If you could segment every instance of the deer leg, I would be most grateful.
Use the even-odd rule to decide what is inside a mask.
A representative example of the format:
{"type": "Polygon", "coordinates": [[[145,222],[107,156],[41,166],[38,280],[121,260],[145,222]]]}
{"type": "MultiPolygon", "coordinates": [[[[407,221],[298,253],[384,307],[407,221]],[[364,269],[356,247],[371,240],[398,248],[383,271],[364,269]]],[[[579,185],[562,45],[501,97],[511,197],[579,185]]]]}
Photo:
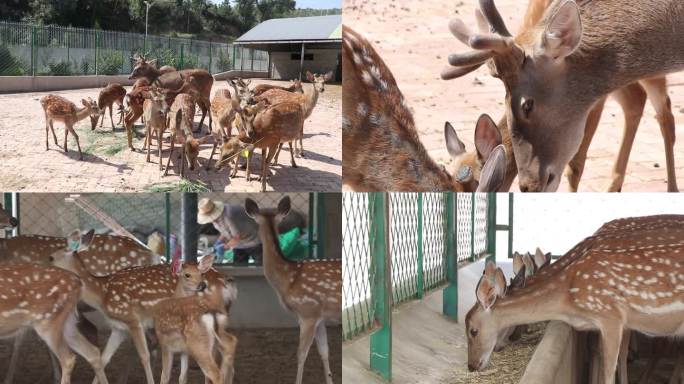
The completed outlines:
{"type": "MultiPolygon", "coordinates": [[[[46,150],[49,150],[49,131],[50,127],[49,122],[50,121],[46,112],[45,116],[46,118],[45,125],[45,129],[46,135],[45,133],[46,141],[45,139],[46,146],[46,150]]],[[[53,136],[54,134],[54,129],[53,131],[53,136]]],[[[55,138],[55,143],[56,141],[56,136],[55,138]]]]}
{"type": "Polygon", "coordinates": [[[300,337],[298,351],[298,362],[296,384],[302,384],[304,366],[310,347],[313,342],[317,320],[315,319],[311,319],[299,318],[300,332],[300,337]]]}
{"type": "Polygon", "coordinates": [[[623,330],[621,324],[605,324],[605,323],[600,326],[600,338],[602,357],[602,374],[603,384],[611,384],[615,383],[615,375],[618,356],[621,344],[623,330]]]}
{"type": "Polygon", "coordinates": [[[161,373],[160,384],[168,384],[170,381],[170,376],[172,368],[173,362],[173,353],[164,345],[161,346],[162,362],[162,369],[161,373]]]}
{"type": "Polygon", "coordinates": [[[154,381],[150,361],[150,355],[145,337],[145,332],[139,324],[135,324],[129,327],[130,333],[144,369],[147,381],[147,384],[154,384],[154,381]]]}
{"type": "Polygon", "coordinates": [[[675,122],[671,107],[671,101],[667,93],[667,85],[665,76],[656,78],[648,79],[639,82],[644,88],[656,112],[656,117],[659,123],[665,147],[666,160],[668,179],[668,192],[677,192],[678,188],[676,179],[674,159],[675,127],[675,122]]]}
{"type": "Polygon", "coordinates": [[[577,192],[579,183],[582,176],[585,165],[588,150],[598,126],[602,113],[606,98],[604,98],[598,101],[592,108],[585,123],[585,129],[583,139],[577,152],[566,167],[565,174],[569,184],[569,188],[571,192],[577,192]]]}
{"type": "Polygon", "coordinates": [[[618,384],[629,384],[628,380],[627,369],[628,358],[629,350],[629,346],[631,335],[631,330],[624,330],[618,358],[618,384]]]}
{"type": "Polygon", "coordinates": [[[269,148],[265,148],[263,152],[268,152],[267,158],[262,160],[262,175],[261,179],[262,185],[262,192],[266,192],[266,184],[269,172],[269,166],[272,159],[277,149],[277,144],[269,148]]]}
{"type": "Polygon", "coordinates": [[[176,135],[174,132],[171,137],[170,148],[169,156],[167,162],[166,167],[164,170],[163,176],[167,176],[172,156],[173,156],[174,150],[174,144],[176,139],[176,135]]]}
{"type": "Polygon", "coordinates": [[[317,346],[321,359],[323,363],[324,373],[326,380],[326,384],[333,384],[332,375],[329,364],[329,352],[327,338],[327,330],[325,325],[325,321],[321,320],[317,325],[315,335],[317,346]]]}
{"type": "Polygon", "coordinates": [[[207,169],[207,172],[210,168],[211,161],[214,155],[217,148],[218,144],[216,141],[213,145],[212,150],[210,156],[207,161],[205,168],[206,171],[207,169]]]}
{"type": "MultiPolygon", "coordinates": [[[[118,328],[113,327],[110,335],[101,356],[102,360],[103,368],[107,366],[115,352],[126,337],[126,331],[118,328]]],[[[93,384],[97,384],[97,379],[93,379],[93,384]]]]}
{"type": "Polygon", "coordinates": [[[220,328],[218,334],[222,357],[221,370],[221,374],[224,378],[225,384],[232,384],[234,376],[234,364],[235,352],[238,340],[235,336],[227,332],[222,328],[220,328]]]}
{"type": "Polygon", "coordinates": [[[278,164],[278,160],[280,152],[282,148],[282,144],[281,142],[278,146],[278,148],[273,161],[273,165],[277,165],[278,164]]]}
{"type": "MultiPolygon", "coordinates": [[[[190,353],[196,361],[207,379],[208,378],[212,384],[222,384],[220,371],[213,358],[213,347],[212,343],[208,344],[197,341],[187,343],[190,353]]],[[[208,336],[213,340],[213,334],[208,336]]]]}
{"type": "Polygon", "coordinates": [[[78,330],[76,326],[77,319],[74,313],[67,318],[64,328],[64,337],[69,347],[84,358],[90,365],[94,371],[99,384],[107,384],[108,382],[104,371],[104,367],[100,353],[97,347],[90,343],[78,330]]]}
{"type": "Polygon", "coordinates": [[[22,330],[14,337],[13,344],[12,352],[7,372],[4,380],[4,384],[12,384],[14,377],[18,360],[20,348],[23,343],[25,339],[26,334],[27,330],[22,330]]]}
{"type": "Polygon", "coordinates": [[[186,151],[186,147],[187,141],[185,144],[181,144],[181,150],[180,169],[180,174],[181,178],[185,178],[185,167],[187,156],[186,151]]]}
{"type": "Polygon", "coordinates": [[[67,145],[67,139],[69,130],[68,126],[65,125],[64,143],[63,148],[65,153],[68,152],[67,145]]]}
{"type": "Polygon", "coordinates": [[[162,159],[162,140],[163,130],[158,128],[157,131],[157,135],[158,155],[159,169],[161,172],[163,168],[162,159]]]}
{"type": "Polygon", "coordinates": [[[151,125],[147,125],[146,129],[146,133],[145,142],[143,148],[144,149],[146,148],[147,151],[146,162],[150,162],[151,148],[151,132],[152,128],[151,125]]]}
{"type": "Polygon", "coordinates": [[[188,354],[186,353],[182,353],[180,359],[180,369],[179,380],[179,384],[187,384],[188,366],[188,354]]]}
{"type": "Polygon", "coordinates": [[[76,358],[65,342],[62,330],[69,312],[64,311],[48,321],[41,322],[34,327],[37,333],[46,343],[51,351],[54,353],[58,360],[61,368],[61,377],[60,384],[69,384],[71,381],[71,374],[76,361],[76,358]]]}
{"type": "MultiPolygon", "coordinates": [[[[250,167],[251,161],[251,156],[248,156],[246,160],[246,180],[249,182],[251,182],[252,178],[251,177],[251,165],[250,167]]],[[[265,149],[262,149],[262,161],[263,161],[265,149]]],[[[236,167],[238,167],[238,162],[236,159],[236,167]]],[[[251,151],[250,154],[252,153],[251,151]]]]}
{"type": "Polygon", "coordinates": [[[300,129],[299,140],[299,154],[301,158],[305,157],[305,156],[303,148],[303,126],[301,130],[300,129]]]}
{"type": "MultiPolygon", "coordinates": [[[[113,104],[109,106],[109,109],[110,121],[112,125],[112,131],[116,130],[115,129],[115,126],[113,120],[113,105],[115,104],[111,103],[113,104]]],[[[103,121],[104,119],[104,115],[102,119],[103,121]]]]}
{"type": "MultiPolygon", "coordinates": [[[[293,168],[297,168],[298,167],[295,161],[295,159],[293,147],[293,143],[291,142],[289,142],[290,153],[291,157],[291,165],[293,168]]],[[[296,146],[296,140],[295,143],[295,148],[296,146]]]]}
{"type": "MultiPolygon", "coordinates": [[[[71,132],[75,139],[77,144],[77,146],[79,153],[79,159],[82,160],[83,160],[83,156],[80,145],[79,138],[72,126],[69,126],[68,129],[71,132]]],[[[66,140],[65,142],[65,151],[66,149],[66,140]]]]}
{"type": "Polygon", "coordinates": [[[625,121],[623,136],[618,156],[614,165],[612,179],[607,191],[612,192],[616,192],[621,191],[631,150],[639,123],[643,114],[643,110],[646,102],[646,93],[642,87],[637,83],[633,83],[614,92],[613,94],[623,110],[625,121]]]}

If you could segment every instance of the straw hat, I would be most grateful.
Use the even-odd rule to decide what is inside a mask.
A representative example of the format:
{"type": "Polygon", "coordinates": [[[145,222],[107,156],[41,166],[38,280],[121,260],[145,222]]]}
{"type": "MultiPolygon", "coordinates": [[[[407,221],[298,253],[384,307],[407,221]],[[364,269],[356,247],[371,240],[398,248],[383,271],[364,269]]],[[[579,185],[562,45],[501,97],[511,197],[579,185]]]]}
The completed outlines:
{"type": "Polygon", "coordinates": [[[199,201],[198,206],[198,224],[205,224],[210,223],[216,220],[223,212],[224,208],[224,204],[219,201],[213,201],[208,198],[204,198],[199,201]]]}

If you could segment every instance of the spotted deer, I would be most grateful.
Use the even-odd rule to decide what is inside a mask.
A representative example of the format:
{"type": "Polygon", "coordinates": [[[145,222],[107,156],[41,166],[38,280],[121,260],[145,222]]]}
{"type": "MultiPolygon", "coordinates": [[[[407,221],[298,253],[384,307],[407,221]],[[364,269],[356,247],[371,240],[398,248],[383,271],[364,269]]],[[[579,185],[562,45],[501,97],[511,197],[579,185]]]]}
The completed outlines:
{"type": "Polygon", "coordinates": [[[167,127],[167,115],[170,110],[170,106],[167,95],[157,91],[156,88],[153,87],[148,90],[149,94],[144,98],[143,105],[143,116],[145,117],[146,135],[145,142],[142,149],[147,149],[147,154],[146,161],[150,162],[151,145],[152,141],[152,135],[156,133],[159,166],[159,170],[162,171],[162,136],[167,127]]]}
{"type": "MultiPolygon", "coordinates": [[[[186,176],[185,170],[186,162],[188,163],[190,170],[194,170],[198,164],[198,160],[200,145],[210,139],[210,136],[205,136],[200,139],[196,139],[192,132],[192,123],[195,112],[195,105],[197,98],[197,93],[191,90],[192,94],[184,93],[178,94],[170,108],[169,113],[169,130],[171,134],[170,142],[171,146],[166,167],[164,171],[164,176],[167,176],[170,166],[171,160],[174,154],[175,143],[177,139],[181,146],[180,172],[181,178],[186,176]]],[[[159,144],[161,147],[161,140],[159,144]]]]}
{"type": "Polygon", "coordinates": [[[51,266],[22,263],[11,263],[9,264],[0,264],[0,289],[3,293],[0,299],[0,315],[3,319],[0,328],[0,336],[10,336],[31,327],[46,343],[59,362],[61,369],[61,384],[70,384],[71,374],[76,361],[72,350],[85,358],[95,372],[95,383],[108,384],[99,350],[84,337],[77,329],[76,307],[82,288],[81,280],[72,273],[51,266]]]}
{"type": "Polygon", "coordinates": [[[100,110],[99,116],[95,117],[91,116],[91,130],[95,130],[99,119],[101,129],[104,121],[104,115],[108,107],[109,109],[110,120],[112,125],[112,130],[114,130],[115,126],[112,115],[114,102],[118,104],[118,114],[120,114],[120,118],[117,125],[122,123],[124,118],[124,99],[126,95],[126,90],[118,83],[109,84],[100,91],[97,104],[100,110]]]}
{"type": "Polygon", "coordinates": [[[390,70],[369,42],[347,26],[343,26],[343,183],[357,191],[476,191],[496,191],[505,176],[505,149],[500,145],[478,149],[485,155],[485,165],[478,186],[466,181],[471,175],[452,175],[430,157],[419,138],[412,114],[390,70]]]}
{"type": "MultiPolygon", "coordinates": [[[[333,77],[333,73],[329,72],[325,74],[313,74],[307,70],[306,75],[306,79],[313,84],[311,87],[307,87],[302,93],[298,93],[287,90],[279,89],[271,89],[266,91],[260,95],[254,97],[256,102],[265,101],[272,105],[287,101],[297,102],[302,106],[304,113],[304,120],[308,119],[311,115],[317,103],[320,94],[325,91],[325,83],[330,81],[333,77]]],[[[300,157],[304,157],[303,146],[303,124],[299,136],[299,148],[297,148],[297,140],[294,141],[295,156],[300,157]]],[[[275,162],[277,163],[278,152],[276,153],[275,162]]]]}
{"type": "Polygon", "coordinates": [[[653,226],[642,220],[644,229],[636,231],[616,231],[598,232],[582,241],[557,261],[537,273],[520,288],[509,293],[505,292],[505,276],[493,263],[488,263],[476,289],[477,302],[466,316],[466,329],[468,340],[468,366],[470,370],[480,370],[486,366],[500,331],[513,326],[548,320],[564,321],[578,330],[597,330],[600,334],[602,371],[600,376],[604,383],[613,383],[624,330],[632,330],[656,336],[677,337],[684,335],[684,308],[680,305],[684,299],[684,276],[680,273],[684,260],[684,227],[681,219],[672,222],[657,216],[649,218],[653,226]]]}
{"type": "MultiPolygon", "coordinates": [[[[625,6],[623,2],[589,0],[578,3],[571,0],[556,0],[549,6],[541,20],[524,36],[512,37],[492,0],[480,0],[481,15],[478,22],[492,33],[471,33],[462,21],[457,19],[451,21],[449,27],[455,37],[475,50],[449,56],[449,63],[454,66],[442,72],[442,78],[451,79],[471,72],[486,62],[494,75],[503,81],[506,89],[506,115],[522,191],[553,191],[558,188],[561,172],[578,150],[584,135],[584,126],[592,107],[609,93],[640,80],[684,69],[684,42],[678,38],[684,31],[684,24],[680,23],[678,16],[684,15],[684,3],[677,0],[647,0],[625,6]],[[606,60],[606,53],[613,59],[606,60]]],[[[674,142],[673,132],[667,132],[673,140],[666,140],[668,146],[674,142]]]]}
{"type": "Polygon", "coordinates": [[[245,203],[246,213],[256,221],[259,227],[259,234],[263,247],[263,259],[264,275],[285,308],[297,315],[300,326],[300,339],[298,351],[298,364],[296,384],[302,384],[304,364],[314,337],[323,362],[326,384],[332,384],[332,374],[329,366],[326,321],[340,322],[341,318],[341,260],[326,260],[303,262],[291,262],[283,256],[277,237],[277,225],[290,211],[290,197],[284,196],[279,203],[277,209],[260,209],[256,202],[248,198],[245,203]]]}
{"type": "Polygon", "coordinates": [[[53,126],[54,121],[63,122],[65,126],[64,145],[64,151],[68,153],[67,144],[68,133],[71,132],[76,141],[79,152],[79,159],[83,160],[79,139],[73,127],[77,122],[89,117],[99,117],[100,112],[96,102],[89,98],[81,100],[84,108],[79,108],[72,102],[60,96],[50,94],[40,99],[40,103],[45,113],[46,124],[45,128],[46,132],[46,150],[49,150],[48,135],[48,130],[51,130],[55,145],[58,146],[57,139],[53,126]]]}
{"type": "Polygon", "coordinates": [[[203,290],[207,286],[202,276],[211,267],[205,263],[193,264],[163,264],[149,265],[129,268],[104,276],[98,276],[91,273],[81,258],[81,251],[89,249],[94,236],[92,230],[82,235],[78,230],[70,234],[69,242],[73,246],[56,252],[51,256],[53,264],[74,273],[80,277],[84,284],[81,300],[100,311],[113,329],[102,355],[103,364],[106,366],[120,345],[126,337],[126,333],[130,333],[145,372],[147,384],[154,384],[150,361],[150,356],[145,337],[145,330],[153,324],[153,307],[164,299],[189,295],[203,290]]]}
{"type": "Polygon", "coordinates": [[[291,81],[292,84],[288,87],[284,87],[276,85],[270,84],[259,84],[255,86],[253,90],[254,96],[258,96],[269,90],[273,89],[277,89],[289,92],[304,93],[304,92],[301,80],[297,79],[291,81]]]}
{"type": "MultiPolygon", "coordinates": [[[[621,191],[632,145],[642,116],[647,96],[654,107],[664,141],[668,180],[668,191],[674,192],[678,190],[674,166],[673,148],[674,140],[674,118],[667,93],[667,83],[665,77],[656,77],[641,80],[618,89],[610,94],[622,108],[625,120],[620,149],[614,164],[610,184],[605,187],[608,192],[621,191]]],[[[584,128],[584,135],[578,150],[566,167],[565,173],[571,192],[576,192],[584,169],[588,149],[598,126],[607,96],[603,96],[592,108],[588,114],[584,128]]],[[[532,29],[539,23],[552,0],[530,0],[521,27],[515,39],[525,40],[533,36],[532,29]]],[[[504,115],[499,121],[498,125],[505,149],[507,166],[506,179],[498,191],[508,191],[517,174],[517,170],[506,117],[504,115]]],[[[474,169],[473,174],[476,180],[483,162],[475,152],[466,153],[463,145],[461,152],[455,158],[452,167],[456,173],[463,167],[470,167],[474,169]]],[[[455,131],[449,124],[450,130],[445,127],[445,135],[457,136],[455,131]]],[[[497,129],[497,125],[490,118],[487,127],[497,129]]],[[[481,127],[479,120],[475,134],[475,140],[479,138],[478,131],[481,127]]],[[[489,32],[487,25],[484,24],[480,32],[485,33],[489,32]]],[[[481,134],[488,131],[483,129],[481,134]]]]}
{"type": "MultiPolygon", "coordinates": [[[[161,384],[169,384],[174,352],[181,352],[181,377],[186,377],[188,354],[197,361],[202,371],[210,384],[232,384],[234,371],[233,365],[237,338],[226,331],[228,320],[228,309],[237,296],[237,288],[232,277],[225,278],[212,269],[205,274],[206,288],[192,296],[162,300],[154,309],[154,328],[161,348],[162,362],[161,384]],[[213,353],[216,343],[222,357],[220,368],[215,363],[213,353]]],[[[213,262],[213,256],[205,256],[207,263],[213,262]]]]}

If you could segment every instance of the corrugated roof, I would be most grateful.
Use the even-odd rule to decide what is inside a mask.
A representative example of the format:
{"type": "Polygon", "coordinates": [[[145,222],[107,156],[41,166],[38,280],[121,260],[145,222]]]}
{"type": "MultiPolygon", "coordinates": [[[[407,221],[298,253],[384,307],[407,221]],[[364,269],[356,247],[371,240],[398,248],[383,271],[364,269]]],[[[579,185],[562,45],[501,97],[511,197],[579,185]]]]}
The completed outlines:
{"type": "Polygon", "coordinates": [[[236,42],[271,41],[295,41],[318,40],[332,40],[341,38],[341,33],[342,15],[323,16],[273,19],[262,22],[237,39],[236,42]]]}

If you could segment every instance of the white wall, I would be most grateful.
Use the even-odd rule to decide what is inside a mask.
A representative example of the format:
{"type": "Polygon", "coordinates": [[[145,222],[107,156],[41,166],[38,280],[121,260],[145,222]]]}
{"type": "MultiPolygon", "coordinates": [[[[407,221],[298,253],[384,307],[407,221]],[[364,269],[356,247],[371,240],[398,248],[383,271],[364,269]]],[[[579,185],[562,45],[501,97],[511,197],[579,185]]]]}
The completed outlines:
{"type": "MultiPolygon", "coordinates": [[[[287,80],[294,79],[299,77],[299,70],[300,60],[291,60],[291,54],[301,52],[271,52],[271,78],[287,80]]],[[[337,67],[338,56],[341,50],[306,49],[305,54],[313,54],[313,60],[310,61],[304,60],[304,75],[308,69],[310,72],[322,74],[331,71],[335,71],[337,67]]]]}

